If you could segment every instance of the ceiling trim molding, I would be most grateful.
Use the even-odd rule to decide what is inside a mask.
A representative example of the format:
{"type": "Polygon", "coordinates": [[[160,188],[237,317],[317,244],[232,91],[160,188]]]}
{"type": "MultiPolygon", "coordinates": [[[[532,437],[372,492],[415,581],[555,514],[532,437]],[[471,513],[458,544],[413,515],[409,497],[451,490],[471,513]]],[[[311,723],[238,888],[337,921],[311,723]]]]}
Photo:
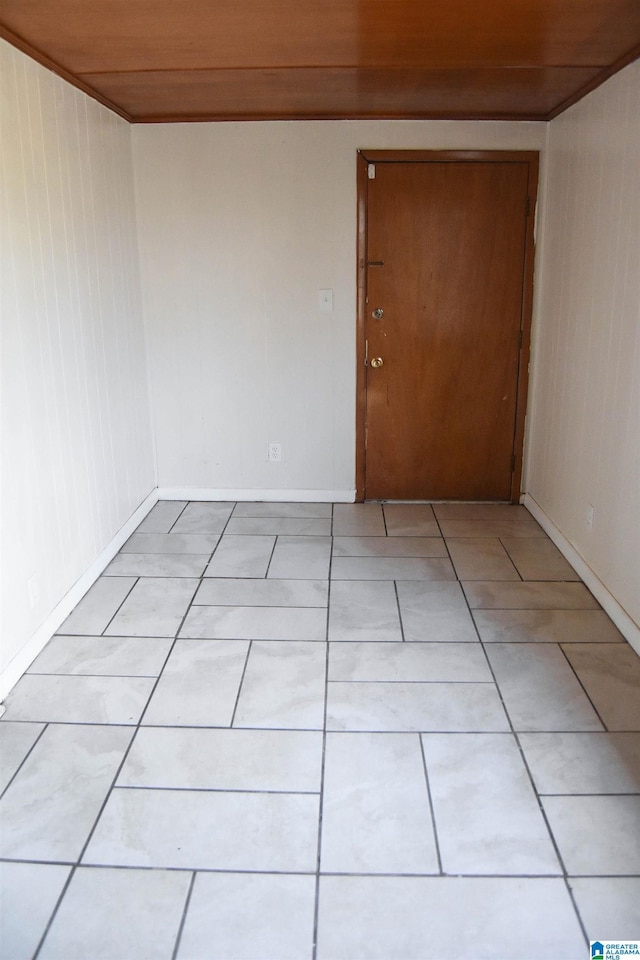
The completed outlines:
{"type": "Polygon", "coordinates": [[[549,113],[545,119],[551,121],[596,89],[617,73],[640,57],[640,43],[635,45],[626,53],[611,65],[600,71],[597,76],[593,78],[571,96],[561,103],[549,113]]]}
{"type": "Polygon", "coordinates": [[[128,122],[132,123],[132,118],[124,110],[102,95],[89,85],[52,60],[45,54],[19,36],[0,24],[0,37],[34,60],[42,66],[55,74],[128,122]]]}

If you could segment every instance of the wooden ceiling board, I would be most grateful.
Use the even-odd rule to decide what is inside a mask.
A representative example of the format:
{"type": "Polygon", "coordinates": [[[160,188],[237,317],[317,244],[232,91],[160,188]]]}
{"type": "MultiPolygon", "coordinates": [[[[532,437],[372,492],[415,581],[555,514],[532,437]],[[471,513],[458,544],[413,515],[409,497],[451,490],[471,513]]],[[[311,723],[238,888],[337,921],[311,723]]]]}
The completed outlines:
{"type": "Polygon", "coordinates": [[[640,53],[640,0],[1,0],[0,35],[130,119],[137,121],[271,117],[450,116],[549,118],[640,53]]]}
{"type": "Polygon", "coordinates": [[[179,119],[258,119],[413,118],[513,118],[542,119],[555,106],[558,96],[569,96],[577,86],[586,84],[597,76],[597,69],[581,68],[509,69],[450,71],[385,70],[342,68],[297,68],[286,70],[229,70],[87,75],[81,78],[107,98],[119,103],[133,119],[158,122],[179,119]],[[216,103],[217,113],[211,114],[211,102],[216,103]]]}

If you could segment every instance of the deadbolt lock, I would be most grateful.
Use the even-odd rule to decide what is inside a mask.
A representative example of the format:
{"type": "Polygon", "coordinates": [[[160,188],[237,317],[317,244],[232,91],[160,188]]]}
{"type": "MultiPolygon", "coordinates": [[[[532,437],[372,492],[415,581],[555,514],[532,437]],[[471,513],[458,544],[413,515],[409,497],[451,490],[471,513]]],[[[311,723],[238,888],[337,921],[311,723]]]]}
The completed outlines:
{"type": "Polygon", "coordinates": [[[371,359],[370,363],[373,368],[379,368],[383,366],[383,358],[379,357],[378,357],[371,359]]]}
{"type": "Polygon", "coordinates": [[[377,320],[379,320],[383,318],[384,314],[384,310],[381,308],[377,308],[372,311],[372,317],[377,320]]]}

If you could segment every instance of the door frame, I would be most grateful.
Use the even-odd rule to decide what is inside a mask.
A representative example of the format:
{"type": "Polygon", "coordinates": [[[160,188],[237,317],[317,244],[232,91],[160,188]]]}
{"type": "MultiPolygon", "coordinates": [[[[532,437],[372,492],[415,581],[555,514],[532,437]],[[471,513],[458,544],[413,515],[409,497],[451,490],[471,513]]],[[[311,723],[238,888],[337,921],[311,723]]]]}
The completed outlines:
{"type": "Polygon", "coordinates": [[[527,210],[521,308],[521,338],[518,367],[516,410],[514,433],[514,461],[511,483],[511,503],[520,502],[526,410],[528,390],[533,294],[535,242],[535,217],[539,170],[539,151],[503,151],[481,150],[474,151],[390,150],[359,149],[357,157],[357,297],[356,364],[356,502],[364,502],[365,492],[366,439],[366,380],[365,333],[366,327],[368,211],[367,203],[368,187],[368,167],[370,163],[423,163],[508,162],[527,163],[528,170],[527,210]]]}

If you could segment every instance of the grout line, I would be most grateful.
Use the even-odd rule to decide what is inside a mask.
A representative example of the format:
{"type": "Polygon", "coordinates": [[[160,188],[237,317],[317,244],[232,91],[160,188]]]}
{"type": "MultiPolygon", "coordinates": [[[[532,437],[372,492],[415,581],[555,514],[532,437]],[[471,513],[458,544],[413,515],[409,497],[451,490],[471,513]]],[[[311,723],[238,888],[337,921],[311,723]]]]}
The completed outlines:
{"type": "MultiPolygon", "coordinates": [[[[264,603],[260,604],[250,603],[238,603],[198,602],[194,600],[192,605],[200,607],[209,607],[221,609],[244,609],[267,610],[271,609],[278,610],[324,610],[327,604],[274,604],[264,603]]],[[[302,583],[309,582],[311,578],[307,580],[298,579],[293,582],[298,584],[302,583]]],[[[277,579],[273,578],[268,582],[273,583],[279,583],[277,579]]],[[[232,638],[223,638],[226,639],[234,639],[232,638]]],[[[263,582],[262,578],[259,582],[263,582]]]]}
{"type": "MultiPolygon", "coordinates": [[[[49,721],[36,721],[44,724],[42,729],[38,734],[27,752],[0,794],[0,798],[3,797],[16,779],[18,775],[23,768],[27,760],[34,750],[37,744],[38,744],[49,725],[49,721]]],[[[35,721],[27,721],[30,723],[35,721]]]]}
{"type": "MultiPolygon", "coordinates": [[[[109,627],[122,608],[127,599],[128,599],[140,580],[139,576],[133,575],[134,582],[129,590],[101,632],[98,636],[105,636],[106,631],[109,627]]],[[[104,574],[101,575],[96,582],[97,583],[101,580],[104,574]]],[[[85,634],[81,634],[79,636],[84,636],[85,634]]],[[[94,635],[92,634],[86,634],[87,635],[94,635]]]]}
{"type": "Polygon", "coordinates": [[[572,792],[562,792],[554,793],[539,791],[538,794],[541,797],[560,797],[558,798],[570,797],[579,799],[585,797],[609,797],[632,796],[640,796],[640,785],[639,788],[633,791],[622,791],[614,792],[610,791],[604,792],[582,792],[578,793],[572,792]]]}
{"type": "MultiPolygon", "coordinates": [[[[71,864],[71,868],[69,874],[57,900],[54,908],[49,918],[42,935],[33,954],[32,960],[36,960],[41,950],[68,890],[77,868],[77,864],[71,864]]],[[[70,864],[64,864],[66,866],[70,864]]]]}
{"type": "Polygon", "coordinates": [[[604,732],[611,732],[608,727],[588,692],[577,671],[564,650],[562,643],[558,642],[557,646],[569,666],[570,669],[576,678],[587,699],[591,705],[598,719],[601,723],[604,729],[604,732]]]}
{"type": "Polygon", "coordinates": [[[406,640],[403,621],[402,616],[401,604],[399,599],[398,584],[397,580],[393,580],[394,591],[396,600],[396,604],[400,629],[401,638],[402,642],[407,642],[406,640]]]}
{"type": "MultiPolygon", "coordinates": [[[[508,550],[504,544],[502,537],[497,537],[498,541],[519,578],[520,582],[528,582],[521,573],[515,562],[512,558],[508,550]]],[[[509,539],[507,536],[505,539],[509,539]]],[[[518,582],[517,580],[512,582],[518,582]]]]}
{"type": "Polygon", "coordinates": [[[574,895],[573,889],[570,883],[570,877],[565,874],[564,882],[572,905],[576,914],[579,925],[584,937],[587,948],[588,948],[591,941],[584,922],[583,921],[577,902],[574,895]]]}
{"type": "Polygon", "coordinates": [[[267,580],[269,576],[269,572],[273,559],[277,543],[278,543],[279,535],[275,534],[273,538],[273,543],[271,551],[265,572],[263,579],[267,580]]]}
{"type": "Polygon", "coordinates": [[[443,867],[440,847],[436,822],[435,811],[430,785],[426,758],[424,748],[423,735],[420,733],[419,738],[424,773],[429,805],[434,838],[434,842],[436,850],[438,866],[440,875],[443,875],[443,867]]]}
{"type": "Polygon", "coordinates": [[[45,672],[28,670],[25,675],[32,676],[61,677],[71,677],[85,679],[91,678],[96,679],[157,679],[158,673],[148,674],[133,674],[129,673],[125,674],[105,673],[100,674],[82,673],[69,673],[61,671],[55,672],[45,672]]]}
{"type": "Polygon", "coordinates": [[[234,724],[237,710],[244,681],[250,655],[254,641],[253,640],[249,640],[246,652],[244,664],[239,683],[231,719],[229,725],[229,729],[235,729],[234,724]]]}
{"type": "Polygon", "coordinates": [[[184,793],[229,794],[252,795],[270,795],[319,796],[320,790],[268,789],[251,789],[245,788],[177,786],[138,784],[116,784],[112,787],[112,791],[136,791],[184,793]]]}
{"type": "MultiPolygon", "coordinates": [[[[331,598],[331,573],[334,541],[332,534],[329,559],[326,628],[325,674],[324,693],[324,702],[322,732],[322,752],[320,782],[320,791],[318,811],[318,825],[316,869],[312,953],[312,960],[317,960],[319,914],[322,838],[324,810],[327,734],[328,691],[330,658],[329,627],[329,621],[331,598]]],[[[333,520],[335,507],[332,503],[332,515],[331,530],[333,530],[333,520]]]]}
{"type": "MultiPolygon", "coordinates": [[[[448,685],[473,685],[486,686],[491,685],[496,681],[487,680],[422,680],[341,680],[337,679],[328,681],[331,683],[354,684],[396,684],[419,685],[447,684],[448,685]]],[[[400,643],[400,641],[395,641],[395,643],[400,643]]]]}
{"type": "MultiPolygon", "coordinates": [[[[316,877],[316,870],[287,870],[241,869],[229,867],[201,867],[193,868],[181,866],[152,866],[141,864],[105,863],[92,862],[76,865],[69,861],[53,861],[0,858],[0,863],[51,866],[60,866],[83,870],[101,870],[158,872],[163,873],[186,873],[229,874],[243,876],[287,876],[316,877]]],[[[368,871],[354,872],[322,871],[320,877],[421,878],[464,878],[473,880],[490,879],[523,879],[538,880],[551,878],[560,880],[564,879],[560,873],[540,873],[536,874],[516,873],[469,873],[461,872],[439,874],[434,872],[408,873],[372,872],[368,871]]],[[[567,877],[568,881],[579,879],[605,879],[640,880],[640,873],[630,874],[574,873],[567,877]]]]}
{"type": "Polygon", "coordinates": [[[187,892],[180,924],[178,930],[174,947],[171,957],[171,960],[176,960],[178,953],[183,932],[188,912],[195,883],[196,875],[195,869],[192,874],[189,886],[187,892]]]}
{"type": "Polygon", "coordinates": [[[223,525],[220,534],[213,534],[219,537],[213,549],[210,553],[209,558],[205,565],[205,567],[199,578],[202,582],[204,578],[207,570],[212,561],[213,557],[221,543],[229,523],[237,505],[236,501],[229,515],[223,525]]]}
{"type": "MultiPolygon", "coordinates": [[[[184,505],[173,522],[170,526],[168,531],[165,532],[168,534],[174,531],[173,529],[178,521],[182,516],[188,505],[189,505],[190,501],[185,501],[184,505]]],[[[166,502],[168,501],[163,501],[166,502]]]]}
{"type": "MultiPolygon", "coordinates": [[[[178,730],[200,730],[261,732],[286,733],[292,732],[318,734],[322,732],[322,727],[283,727],[237,726],[232,728],[227,724],[214,725],[210,724],[196,725],[192,723],[179,725],[162,723],[140,723],[140,729],[145,730],[165,729],[178,730]]],[[[327,732],[340,732],[358,734],[387,734],[391,735],[399,733],[476,734],[510,735],[512,730],[498,729],[453,729],[431,728],[371,728],[331,729],[327,732]]],[[[624,734],[639,734],[637,729],[606,731],[587,729],[577,730],[537,729],[529,730],[513,731],[519,734],[534,735],[542,734],[547,735],[581,734],[600,735],[607,733],[624,734]]],[[[50,725],[61,726],[120,727],[126,729],[136,728],[138,724],[118,722],[110,724],[83,720],[71,721],[53,720],[55,721],[14,720],[6,722],[21,723],[45,722],[50,725]]],[[[328,681],[331,683],[352,681],[328,681]]]]}

